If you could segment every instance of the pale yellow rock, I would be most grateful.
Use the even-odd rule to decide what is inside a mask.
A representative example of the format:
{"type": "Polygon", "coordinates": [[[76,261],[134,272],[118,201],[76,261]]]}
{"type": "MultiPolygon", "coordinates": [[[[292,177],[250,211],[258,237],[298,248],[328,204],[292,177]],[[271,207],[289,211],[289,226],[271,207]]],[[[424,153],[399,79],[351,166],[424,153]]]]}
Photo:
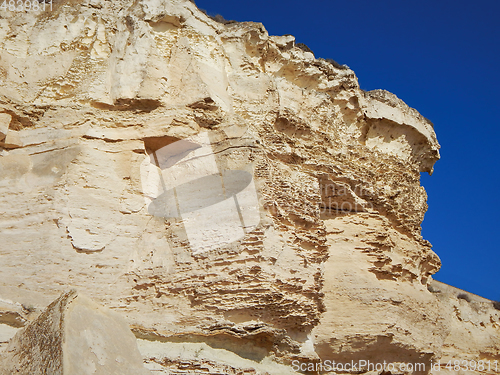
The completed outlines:
{"type": "Polygon", "coordinates": [[[211,374],[222,373],[226,375],[235,375],[244,373],[248,373],[258,375],[295,375],[300,373],[293,370],[291,366],[287,366],[275,363],[271,358],[265,358],[259,361],[249,359],[241,357],[228,350],[220,349],[215,349],[204,343],[179,343],[152,341],[138,339],[138,345],[139,349],[146,360],[145,366],[155,374],[170,374],[176,371],[195,371],[203,367],[206,372],[211,374]]]}
{"type": "Polygon", "coordinates": [[[119,315],[106,309],[79,295],[74,290],[63,295],[51,304],[43,313],[21,330],[10,340],[9,344],[0,358],[0,374],[10,374],[14,373],[30,375],[42,374],[67,375],[116,374],[130,375],[151,374],[148,370],[143,367],[142,360],[137,348],[136,339],[119,315]]]}
{"type": "MultiPolygon", "coordinates": [[[[20,328],[13,327],[10,325],[4,324],[0,324],[0,353],[5,350],[6,346],[7,347],[8,343],[12,338],[17,333],[20,328]]],[[[1,363],[0,366],[1,368],[1,363]]]]}
{"type": "Polygon", "coordinates": [[[396,155],[402,158],[416,158],[420,163],[421,172],[428,172],[432,174],[434,164],[439,158],[439,145],[436,138],[432,124],[413,109],[409,108],[399,99],[395,95],[383,90],[375,90],[367,93],[368,100],[365,105],[365,113],[369,122],[367,134],[365,134],[367,146],[381,151],[387,153],[396,155]],[[395,128],[394,123],[400,125],[395,128]],[[413,143],[408,146],[408,142],[413,143]]]}
{"type": "MultiPolygon", "coordinates": [[[[451,295],[432,293],[426,288],[441,262],[421,235],[421,224],[427,207],[425,190],[420,184],[420,172],[431,172],[440,152],[432,124],[393,95],[381,90],[366,92],[360,89],[355,73],[347,67],[319,59],[297,47],[292,36],[269,36],[263,25],[251,22],[224,24],[213,21],[188,0],[84,1],[75,3],[63,0],[52,13],[12,12],[0,19],[0,78],[2,107],[14,116],[7,137],[18,135],[21,139],[0,151],[0,222],[1,262],[0,297],[21,303],[32,300],[37,307],[46,299],[56,299],[70,284],[109,308],[120,311],[140,338],[178,344],[195,343],[212,357],[218,355],[205,347],[228,351],[247,361],[271,361],[266,371],[273,374],[274,365],[290,366],[292,362],[358,359],[435,362],[441,358],[498,358],[499,325],[493,307],[478,313],[451,295]],[[226,177],[236,170],[244,184],[227,184],[226,177]],[[193,145],[162,153],[164,146],[193,145]],[[217,195],[209,188],[222,183],[217,195]]],[[[244,370],[246,361],[217,364],[218,359],[209,363],[212,373],[244,370]]],[[[197,362],[186,354],[190,366],[202,366],[207,357],[197,362]]],[[[157,360],[155,370],[170,371],[157,360]]],[[[156,358],[173,359],[160,353],[156,358]]]]}
{"type": "Polygon", "coordinates": [[[19,303],[13,303],[12,301],[4,299],[0,299],[0,353],[4,350],[10,340],[15,334],[20,329],[26,324],[29,312],[27,309],[34,311],[31,305],[26,307],[19,303]]]}
{"type": "Polygon", "coordinates": [[[8,131],[4,139],[0,142],[0,146],[5,147],[3,148],[11,149],[23,147],[24,144],[18,131],[8,131]]]}
{"type": "Polygon", "coordinates": [[[6,136],[11,122],[12,116],[6,113],[0,113],[0,141],[2,141],[5,137],[6,136]]]}

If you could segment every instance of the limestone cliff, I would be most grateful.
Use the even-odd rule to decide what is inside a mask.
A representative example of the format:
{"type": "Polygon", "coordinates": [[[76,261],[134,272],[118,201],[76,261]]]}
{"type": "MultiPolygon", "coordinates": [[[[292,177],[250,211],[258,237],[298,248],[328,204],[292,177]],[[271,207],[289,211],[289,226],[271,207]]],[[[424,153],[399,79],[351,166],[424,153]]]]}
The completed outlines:
{"type": "MultiPolygon", "coordinates": [[[[285,374],[305,370],[296,364],[360,361],[425,364],[427,374],[439,359],[500,360],[500,312],[487,300],[469,306],[455,295],[428,291],[431,276],[440,268],[440,260],[419,232],[426,208],[426,192],[420,184],[420,172],[431,173],[440,149],[431,123],[392,94],[382,90],[363,92],[352,69],[335,65],[297,47],[293,36],[270,36],[262,24],[252,22],[221,24],[208,17],[189,0],[89,0],[77,1],[61,0],[42,11],[0,11],[0,229],[0,303],[0,323],[23,325],[71,286],[124,316],[140,340],[139,347],[149,368],[166,373],[232,373],[285,374]]],[[[378,373],[367,368],[357,373],[378,373]]],[[[472,373],[494,373],[475,369],[472,373]]]]}

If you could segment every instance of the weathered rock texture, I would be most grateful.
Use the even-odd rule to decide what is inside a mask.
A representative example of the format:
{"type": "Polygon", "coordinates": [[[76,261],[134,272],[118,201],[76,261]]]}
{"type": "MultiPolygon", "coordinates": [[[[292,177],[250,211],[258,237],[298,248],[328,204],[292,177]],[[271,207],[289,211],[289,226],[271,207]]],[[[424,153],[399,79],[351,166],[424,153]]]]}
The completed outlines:
{"type": "MultiPolygon", "coordinates": [[[[199,343],[241,357],[241,366],[212,359],[186,354],[190,366],[208,366],[207,373],[239,373],[249,366],[247,361],[273,361],[290,367],[292,362],[369,360],[377,362],[433,362],[443,356],[498,360],[500,346],[498,311],[481,304],[481,313],[459,302],[429,292],[427,286],[441,262],[419,231],[426,208],[426,194],[420,183],[420,172],[431,172],[440,148],[431,123],[390,93],[381,90],[366,92],[360,89],[354,72],[346,67],[338,67],[296,47],[293,36],[269,36],[262,24],[248,22],[223,25],[209,18],[188,0],[87,1],[56,1],[51,12],[3,12],[0,21],[0,177],[1,208],[0,297],[16,302],[44,307],[70,285],[124,315],[139,338],[169,345],[199,343]],[[155,164],[160,176],[164,167],[154,157],[163,146],[204,134],[212,147],[205,162],[187,151],[188,164],[196,160],[206,174],[236,170],[250,173],[258,199],[258,225],[241,226],[243,237],[206,251],[192,252],[187,226],[193,223],[177,216],[156,214],[150,202],[170,190],[170,180],[152,182],[141,166],[155,164]],[[460,341],[463,329],[478,340],[460,341]]],[[[224,239],[234,221],[221,210],[212,209],[192,220],[217,224],[224,239]]],[[[166,369],[183,367],[182,355],[170,358],[167,350],[161,355],[145,355],[148,363],[166,369]]]]}
{"type": "Polygon", "coordinates": [[[112,374],[131,375],[145,375],[150,373],[143,365],[141,356],[137,348],[136,341],[134,336],[123,319],[117,314],[99,306],[83,296],[79,296],[75,290],[64,294],[50,305],[45,311],[12,338],[4,353],[0,357],[0,374],[18,374],[35,375],[39,374],[64,375],[87,375],[95,374],[108,375],[112,374]]]}

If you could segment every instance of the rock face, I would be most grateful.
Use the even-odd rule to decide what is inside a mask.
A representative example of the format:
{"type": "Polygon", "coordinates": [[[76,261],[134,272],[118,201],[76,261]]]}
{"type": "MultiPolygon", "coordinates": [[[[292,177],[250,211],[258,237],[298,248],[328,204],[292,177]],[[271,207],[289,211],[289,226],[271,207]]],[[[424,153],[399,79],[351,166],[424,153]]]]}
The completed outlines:
{"type": "Polygon", "coordinates": [[[44,11],[0,13],[0,195],[1,205],[0,298],[44,308],[71,284],[103,305],[120,312],[143,341],[145,361],[155,370],[208,368],[207,373],[240,373],[253,366],[254,373],[292,373],[304,370],[291,364],[321,363],[326,360],[407,363],[425,363],[427,373],[439,357],[495,361],[499,356],[499,314],[488,301],[475,311],[454,298],[428,291],[431,276],[440,268],[440,260],[419,232],[426,207],[426,193],[420,185],[420,172],[431,173],[440,149],[431,123],[392,94],[382,90],[362,92],[353,71],[317,58],[297,47],[292,36],[269,36],[263,25],[251,22],[224,24],[211,20],[189,0],[79,1],[60,0],[44,11]],[[462,330],[478,333],[476,341],[460,342],[462,330]],[[171,357],[160,345],[188,354],[171,357]],[[256,365],[269,362],[268,371],[256,365]]]}
{"type": "Polygon", "coordinates": [[[135,337],[119,315],[97,305],[86,298],[78,295],[75,290],[64,294],[50,305],[41,315],[13,337],[1,358],[0,369],[0,374],[24,374],[28,375],[46,374],[61,375],[68,374],[75,375],[100,374],[104,375],[115,374],[147,375],[151,373],[143,367],[142,358],[137,348],[135,337]]]}

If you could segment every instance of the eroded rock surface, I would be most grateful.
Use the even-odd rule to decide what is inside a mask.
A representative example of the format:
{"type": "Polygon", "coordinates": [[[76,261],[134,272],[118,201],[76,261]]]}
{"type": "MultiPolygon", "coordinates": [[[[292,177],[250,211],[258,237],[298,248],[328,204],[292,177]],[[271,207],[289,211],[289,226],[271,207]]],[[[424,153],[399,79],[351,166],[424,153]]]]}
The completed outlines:
{"type": "MultiPolygon", "coordinates": [[[[186,0],[86,1],[76,3],[63,0],[44,12],[8,12],[0,18],[0,177],[1,207],[0,296],[15,302],[28,299],[43,308],[70,285],[124,315],[138,337],[163,343],[203,343],[256,363],[264,360],[290,366],[293,361],[354,360],[423,362],[428,365],[441,356],[450,341],[450,333],[460,331],[447,302],[428,291],[427,286],[441,262],[419,231],[427,206],[419,172],[431,172],[440,152],[432,124],[388,91],[362,92],[353,70],[334,65],[298,48],[292,36],[270,36],[262,25],[254,22],[218,24],[186,0]],[[207,193],[221,174],[222,193],[207,193]],[[244,184],[229,177],[234,171],[250,178],[244,184]],[[201,205],[183,211],[183,204],[194,199],[201,205]]],[[[480,320],[495,339],[461,344],[453,355],[478,358],[498,358],[498,322],[491,307],[491,320],[480,320]]],[[[154,363],[169,369],[179,364],[166,354],[154,363]]],[[[248,363],[233,366],[234,372],[247,368],[248,363]]]]}
{"type": "Polygon", "coordinates": [[[35,375],[40,374],[67,375],[115,374],[146,375],[151,373],[143,367],[142,358],[137,348],[136,339],[126,324],[119,315],[99,306],[83,296],[78,295],[75,290],[64,294],[50,305],[46,310],[11,339],[8,346],[0,357],[0,374],[18,374],[35,375]]]}

